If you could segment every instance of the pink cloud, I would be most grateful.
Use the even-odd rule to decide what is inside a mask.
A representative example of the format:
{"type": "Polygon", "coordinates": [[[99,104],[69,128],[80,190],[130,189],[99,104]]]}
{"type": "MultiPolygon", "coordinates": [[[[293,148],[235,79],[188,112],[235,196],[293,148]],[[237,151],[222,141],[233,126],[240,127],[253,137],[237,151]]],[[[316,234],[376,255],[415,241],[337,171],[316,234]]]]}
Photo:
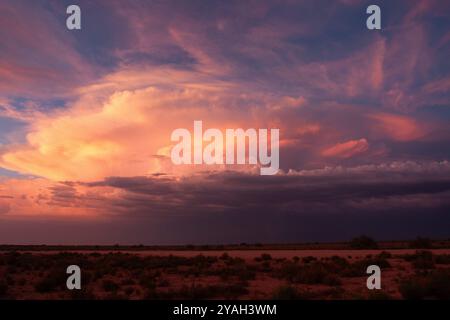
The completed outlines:
{"type": "Polygon", "coordinates": [[[328,157],[349,158],[367,151],[369,147],[369,144],[365,138],[357,140],[351,140],[343,143],[339,143],[322,151],[321,155],[328,157]]]}
{"type": "Polygon", "coordinates": [[[376,113],[374,114],[370,114],[368,117],[374,120],[372,127],[372,131],[378,136],[387,137],[396,141],[411,141],[419,139],[423,137],[426,133],[424,127],[411,117],[398,115],[387,113],[376,113]]]}

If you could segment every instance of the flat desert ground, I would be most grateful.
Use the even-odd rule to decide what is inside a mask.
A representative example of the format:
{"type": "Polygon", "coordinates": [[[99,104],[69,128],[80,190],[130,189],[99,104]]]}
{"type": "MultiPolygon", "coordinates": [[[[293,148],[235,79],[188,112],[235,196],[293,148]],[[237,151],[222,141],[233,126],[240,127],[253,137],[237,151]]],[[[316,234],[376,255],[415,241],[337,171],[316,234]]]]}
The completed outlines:
{"type": "Polygon", "coordinates": [[[17,248],[0,251],[0,299],[212,299],[325,299],[329,300],[368,299],[450,299],[450,249],[381,249],[363,250],[341,249],[279,249],[263,248],[259,249],[193,250],[133,250],[127,249],[51,250],[17,248]],[[66,286],[67,275],[66,270],[69,265],[78,265],[81,270],[82,290],[68,290],[66,286]],[[369,290],[366,283],[369,276],[366,271],[369,265],[378,265],[381,271],[381,290],[369,290]]]}

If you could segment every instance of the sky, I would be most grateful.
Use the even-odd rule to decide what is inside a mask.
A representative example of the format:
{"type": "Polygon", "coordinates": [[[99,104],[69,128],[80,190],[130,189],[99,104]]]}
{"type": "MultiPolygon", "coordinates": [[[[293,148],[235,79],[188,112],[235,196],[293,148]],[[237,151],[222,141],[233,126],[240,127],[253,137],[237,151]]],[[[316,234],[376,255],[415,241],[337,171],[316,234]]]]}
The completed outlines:
{"type": "Polygon", "coordinates": [[[19,244],[176,244],[260,242],[343,241],[364,233],[381,240],[414,238],[419,235],[437,238],[450,238],[450,2],[441,0],[375,1],[381,7],[382,30],[366,29],[366,7],[375,2],[362,0],[318,1],[248,1],[118,1],[57,1],[3,0],[0,4],[0,243],[19,244]],[[204,128],[278,128],[280,132],[280,171],[274,176],[261,176],[255,165],[174,165],[170,158],[171,132],[178,128],[193,129],[193,120],[202,120],[204,128]],[[81,7],[82,30],[66,29],[66,6],[75,3],[81,7]]]}

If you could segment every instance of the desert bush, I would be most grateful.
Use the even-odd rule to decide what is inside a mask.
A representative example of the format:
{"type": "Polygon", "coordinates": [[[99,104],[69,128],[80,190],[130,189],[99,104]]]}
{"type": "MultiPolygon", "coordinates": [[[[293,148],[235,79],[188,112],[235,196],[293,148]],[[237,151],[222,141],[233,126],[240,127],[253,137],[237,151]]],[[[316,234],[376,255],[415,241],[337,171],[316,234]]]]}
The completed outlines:
{"type": "MultiPolygon", "coordinates": [[[[184,286],[178,291],[169,291],[170,298],[177,299],[195,299],[193,300],[204,299],[218,298],[235,299],[240,296],[248,293],[247,287],[237,284],[231,284],[229,285],[198,285],[184,286]]],[[[164,299],[168,298],[167,295],[161,294],[164,299]]]]}
{"type": "Polygon", "coordinates": [[[367,299],[370,300],[391,300],[394,298],[386,292],[385,291],[377,290],[373,290],[369,292],[367,299]]]}
{"type": "Polygon", "coordinates": [[[53,270],[47,274],[35,284],[35,290],[40,293],[45,293],[49,292],[56,291],[66,285],[66,274],[65,269],[55,269],[53,270]]]}
{"type": "Polygon", "coordinates": [[[391,253],[386,251],[383,251],[377,256],[382,259],[387,259],[392,258],[392,254],[391,253]]]}
{"type": "Polygon", "coordinates": [[[127,286],[134,285],[136,282],[131,278],[126,278],[122,280],[120,284],[122,285],[120,286],[127,286]]]}
{"type": "Polygon", "coordinates": [[[315,284],[323,284],[335,286],[341,284],[340,280],[335,274],[336,270],[332,270],[331,265],[326,263],[318,262],[301,265],[296,264],[292,262],[286,262],[279,269],[275,271],[275,276],[282,279],[285,279],[292,283],[315,284]]]}
{"type": "Polygon", "coordinates": [[[268,261],[272,260],[272,258],[270,254],[264,253],[262,254],[260,255],[262,256],[256,257],[253,259],[258,262],[264,261],[268,261]]]}
{"type": "Polygon", "coordinates": [[[446,254],[442,254],[444,255],[435,255],[435,263],[438,264],[450,264],[450,255],[446,254]]]}
{"type": "Polygon", "coordinates": [[[226,252],[225,252],[218,258],[221,260],[228,260],[230,257],[228,253],[226,252]]]}
{"type": "Polygon", "coordinates": [[[283,285],[274,290],[274,291],[271,298],[274,300],[300,300],[305,299],[305,294],[301,292],[293,286],[289,285],[283,285]]]}
{"type": "Polygon", "coordinates": [[[128,297],[132,295],[134,291],[134,288],[130,286],[129,287],[125,287],[124,292],[127,296],[128,297]]]}
{"type": "Polygon", "coordinates": [[[225,261],[226,265],[230,266],[241,265],[245,264],[245,260],[241,258],[237,257],[230,257],[229,259],[225,261]]]}
{"type": "Polygon", "coordinates": [[[93,300],[97,299],[97,298],[91,290],[87,290],[83,288],[84,289],[78,290],[74,290],[70,291],[70,298],[73,300],[93,300]]]}
{"type": "Polygon", "coordinates": [[[262,254],[261,255],[261,260],[264,261],[272,260],[272,258],[270,254],[264,253],[262,254]]]}
{"type": "Polygon", "coordinates": [[[107,300],[127,300],[127,297],[122,294],[115,292],[111,292],[102,299],[107,300]]]}
{"type": "MultiPolygon", "coordinates": [[[[241,281],[240,283],[234,284],[219,286],[219,291],[221,291],[223,295],[224,298],[229,299],[236,299],[241,296],[249,293],[247,288],[248,284],[249,283],[245,281],[241,281]]],[[[221,296],[220,293],[219,296],[221,296]]]]}
{"type": "Polygon", "coordinates": [[[24,286],[27,282],[25,278],[20,278],[17,282],[18,285],[20,286],[24,286]]]}
{"type": "Polygon", "coordinates": [[[330,268],[337,270],[341,270],[348,267],[350,264],[345,258],[337,256],[332,256],[328,261],[326,264],[330,265],[329,269],[330,268]]]}
{"type": "Polygon", "coordinates": [[[35,286],[35,290],[40,293],[45,293],[50,292],[56,290],[56,288],[60,286],[60,283],[57,282],[55,278],[50,276],[51,277],[46,277],[37,282],[37,283],[35,286]]]}
{"type": "Polygon", "coordinates": [[[167,279],[160,279],[158,282],[158,286],[161,287],[169,287],[170,283],[167,279]]]}
{"type": "Polygon", "coordinates": [[[330,286],[338,286],[342,285],[342,282],[338,276],[330,273],[326,275],[322,281],[323,284],[330,286]]]}
{"type": "Polygon", "coordinates": [[[256,277],[256,272],[249,267],[248,267],[236,270],[237,272],[237,276],[240,281],[245,281],[254,280],[256,277]]]}
{"type": "Polygon", "coordinates": [[[337,269],[337,273],[345,277],[356,277],[365,276],[366,274],[367,267],[371,265],[376,265],[383,269],[390,268],[391,266],[388,260],[383,258],[379,255],[375,256],[371,256],[370,258],[365,258],[360,260],[356,260],[352,263],[347,265],[347,266],[340,269],[337,269]]]}
{"type": "Polygon", "coordinates": [[[312,256],[308,256],[303,258],[302,257],[302,262],[305,263],[309,263],[313,261],[317,261],[317,258],[312,256]]]}
{"type": "Polygon", "coordinates": [[[2,280],[0,280],[0,298],[5,298],[7,294],[8,290],[8,285],[6,281],[2,280]]]}
{"type": "Polygon", "coordinates": [[[150,290],[154,290],[156,287],[155,276],[152,274],[148,273],[143,275],[142,275],[140,279],[139,280],[139,284],[145,289],[150,290]]]}
{"type": "Polygon", "coordinates": [[[349,244],[352,249],[377,249],[378,245],[375,240],[365,235],[360,236],[352,239],[349,244]]]}
{"type": "Polygon", "coordinates": [[[404,281],[399,285],[399,290],[404,299],[411,300],[418,300],[423,299],[427,296],[427,292],[426,285],[423,280],[419,279],[414,279],[416,280],[404,281]]]}
{"type": "Polygon", "coordinates": [[[16,283],[15,279],[9,274],[7,275],[6,275],[5,279],[7,284],[9,285],[7,286],[14,286],[16,283]]]}
{"type": "Polygon", "coordinates": [[[400,292],[405,299],[417,300],[426,299],[435,299],[446,300],[450,299],[450,270],[434,270],[429,273],[425,275],[421,276],[417,276],[411,279],[402,281],[399,287],[400,292]]]}
{"type": "Polygon", "coordinates": [[[434,257],[431,251],[422,250],[418,251],[417,251],[413,254],[411,254],[403,255],[404,260],[411,262],[414,268],[417,269],[433,269],[434,267],[434,257]]]}
{"type": "Polygon", "coordinates": [[[103,290],[107,292],[114,292],[118,290],[119,288],[118,284],[112,280],[110,279],[105,279],[104,281],[103,279],[102,286],[103,290]]]}
{"type": "Polygon", "coordinates": [[[432,247],[432,243],[431,239],[427,238],[418,237],[414,240],[409,242],[408,246],[411,248],[420,249],[431,249],[432,247]]]}
{"type": "Polygon", "coordinates": [[[434,264],[433,255],[430,251],[421,251],[416,253],[416,256],[412,263],[415,269],[430,269],[434,268],[434,264]]]}
{"type": "Polygon", "coordinates": [[[261,272],[271,272],[272,270],[271,264],[270,261],[265,261],[260,264],[262,265],[260,265],[258,270],[261,272]]]}
{"type": "Polygon", "coordinates": [[[256,276],[256,272],[257,268],[255,266],[251,266],[244,263],[238,262],[240,263],[227,264],[223,267],[220,268],[210,269],[207,274],[212,275],[216,275],[220,277],[223,281],[227,281],[231,277],[238,277],[239,280],[243,281],[254,280],[256,276]]]}
{"type": "Polygon", "coordinates": [[[294,278],[294,282],[302,283],[307,284],[320,284],[325,282],[325,279],[328,275],[328,273],[323,266],[323,264],[317,264],[315,265],[309,265],[303,266],[299,268],[294,278]]]}

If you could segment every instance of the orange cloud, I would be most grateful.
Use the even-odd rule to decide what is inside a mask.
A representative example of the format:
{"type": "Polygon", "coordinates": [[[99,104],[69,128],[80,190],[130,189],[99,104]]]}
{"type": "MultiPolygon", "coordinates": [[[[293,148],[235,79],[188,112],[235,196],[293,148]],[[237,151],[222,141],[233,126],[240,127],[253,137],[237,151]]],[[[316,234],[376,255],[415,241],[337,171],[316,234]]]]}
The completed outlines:
{"type": "Polygon", "coordinates": [[[351,140],[343,143],[339,143],[322,151],[322,155],[326,157],[351,158],[350,157],[363,153],[368,150],[369,144],[365,138],[357,140],[351,140]]]}
{"type": "Polygon", "coordinates": [[[55,183],[46,179],[38,178],[30,178],[28,179],[7,179],[0,181],[0,217],[16,218],[33,216],[36,217],[53,216],[62,217],[74,217],[95,218],[108,213],[103,200],[108,199],[112,201],[120,194],[120,190],[109,187],[104,187],[88,188],[82,185],[78,185],[67,183],[55,183]]]}
{"type": "Polygon", "coordinates": [[[47,115],[41,114],[30,121],[25,143],[5,146],[0,153],[0,167],[26,174],[30,174],[56,181],[91,181],[110,176],[138,176],[162,171],[170,172],[171,162],[166,156],[168,147],[172,145],[170,138],[171,132],[178,128],[192,128],[194,120],[202,120],[209,128],[267,128],[273,125],[270,115],[272,105],[290,106],[292,102],[282,97],[278,99],[257,94],[238,95],[232,86],[228,86],[222,82],[210,82],[195,73],[164,72],[160,70],[149,74],[147,70],[123,70],[115,74],[109,75],[96,84],[79,89],[80,98],[64,111],[58,111],[47,115]],[[168,83],[168,86],[141,86],[154,81],[161,83],[168,83]],[[140,87],[129,90],[124,89],[136,86],[140,83],[140,87]]]}

